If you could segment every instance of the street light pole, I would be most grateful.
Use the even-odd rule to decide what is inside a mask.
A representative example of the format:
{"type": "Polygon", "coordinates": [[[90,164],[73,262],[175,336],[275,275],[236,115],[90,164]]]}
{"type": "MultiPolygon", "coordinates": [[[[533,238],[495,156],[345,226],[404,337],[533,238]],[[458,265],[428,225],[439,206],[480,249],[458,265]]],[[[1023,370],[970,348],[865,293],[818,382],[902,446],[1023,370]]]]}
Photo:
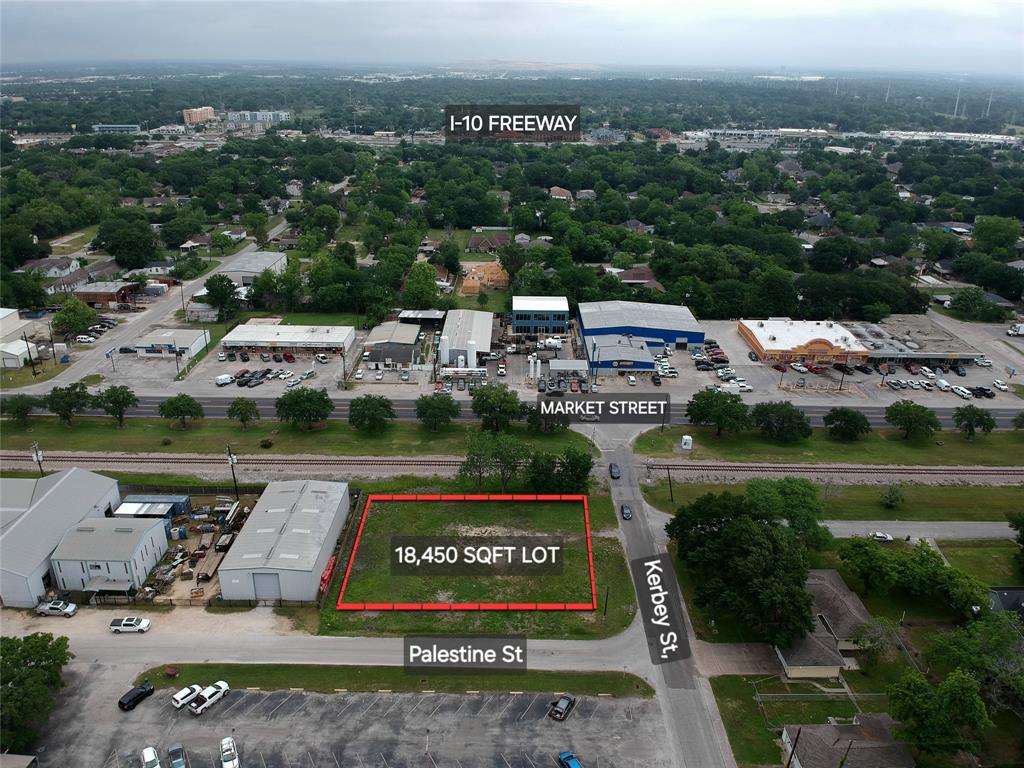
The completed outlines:
{"type": "Polygon", "coordinates": [[[235,468],[236,463],[237,465],[237,456],[232,451],[232,450],[229,444],[226,449],[228,462],[231,469],[236,500],[239,501],[240,499],[235,468]]]}
{"type": "Polygon", "coordinates": [[[38,442],[33,442],[31,446],[32,456],[33,459],[37,464],[39,468],[40,477],[44,477],[44,473],[42,465],[43,454],[39,446],[38,442]]]}

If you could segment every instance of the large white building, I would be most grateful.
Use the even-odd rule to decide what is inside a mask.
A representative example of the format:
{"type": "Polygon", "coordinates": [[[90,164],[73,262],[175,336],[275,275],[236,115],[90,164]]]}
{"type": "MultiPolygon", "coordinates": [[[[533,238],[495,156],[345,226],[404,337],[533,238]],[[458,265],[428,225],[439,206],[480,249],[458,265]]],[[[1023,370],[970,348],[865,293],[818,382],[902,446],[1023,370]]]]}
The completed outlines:
{"type": "Polygon", "coordinates": [[[222,338],[221,343],[226,350],[250,349],[255,350],[288,351],[348,351],[355,340],[355,329],[351,326],[319,326],[271,325],[247,323],[237,326],[222,338]]]}
{"type": "Polygon", "coordinates": [[[0,367],[7,368],[19,368],[29,363],[33,360],[39,360],[38,348],[32,343],[21,340],[15,340],[0,344],[0,367]]]}
{"type": "Polygon", "coordinates": [[[248,286],[252,284],[257,276],[266,270],[279,274],[283,272],[287,265],[287,255],[280,252],[254,251],[237,255],[221,272],[239,286],[248,286]]]}
{"type": "Polygon", "coordinates": [[[33,321],[26,319],[21,319],[17,310],[12,308],[0,308],[0,343],[4,343],[21,339],[23,334],[31,336],[33,321]]]}
{"type": "Polygon", "coordinates": [[[167,328],[157,328],[137,340],[134,345],[138,357],[167,356],[174,355],[176,349],[184,357],[190,358],[202,352],[210,343],[209,331],[205,329],[167,328]]]}
{"type": "Polygon", "coordinates": [[[224,600],[278,600],[315,601],[318,596],[321,577],[336,546],[350,508],[348,483],[307,480],[272,481],[263,492],[219,568],[221,590],[224,600]]]}
{"type": "Polygon", "coordinates": [[[95,592],[99,591],[128,592],[139,589],[145,582],[150,572],[168,549],[164,520],[151,518],[126,519],[122,518],[100,518],[81,522],[66,532],[50,558],[53,574],[58,588],[64,590],[95,592]]]}
{"type": "Polygon", "coordinates": [[[493,313],[474,310],[454,309],[447,313],[438,349],[438,361],[441,366],[455,366],[459,368],[480,368],[479,360],[480,356],[489,354],[493,329],[493,313]]]}
{"type": "Polygon", "coordinates": [[[5,606],[34,607],[55,584],[50,569],[50,556],[66,532],[83,521],[110,515],[121,501],[117,480],[78,468],[71,468],[38,479],[0,478],[0,601],[5,606]]]}

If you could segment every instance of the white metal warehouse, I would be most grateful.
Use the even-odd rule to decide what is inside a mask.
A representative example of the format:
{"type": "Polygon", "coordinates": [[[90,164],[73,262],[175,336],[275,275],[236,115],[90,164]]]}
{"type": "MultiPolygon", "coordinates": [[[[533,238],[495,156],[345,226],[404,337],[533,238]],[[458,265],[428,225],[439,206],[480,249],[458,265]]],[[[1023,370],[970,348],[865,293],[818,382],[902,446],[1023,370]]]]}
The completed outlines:
{"type": "Polygon", "coordinates": [[[230,350],[244,349],[284,351],[322,351],[349,350],[355,341],[355,331],[353,326],[309,326],[287,325],[243,324],[234,328],[222,338],[221,343],[224,348],[230,350]]]}
{"type": "Polygon", "coordinates": [[[225,600],[277,600],[316,601],[318,594],[321,576],[333,551],[349,511],[348,483],[309,480],[274,481],[267,486],[219,568],[221,592],[225,600]]]}

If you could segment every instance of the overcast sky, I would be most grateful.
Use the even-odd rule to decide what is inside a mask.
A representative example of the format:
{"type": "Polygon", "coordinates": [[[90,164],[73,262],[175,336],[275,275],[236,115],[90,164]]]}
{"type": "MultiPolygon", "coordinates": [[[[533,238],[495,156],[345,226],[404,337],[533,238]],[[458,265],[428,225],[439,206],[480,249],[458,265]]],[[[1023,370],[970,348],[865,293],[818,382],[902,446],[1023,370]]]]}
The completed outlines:
{"type": "Polygon", "coordinates": [[[5,0],[0,5],[0,59],[5,68],[21,63],[168,61],[190,62],[241,61],[319,62],[329,64],[439,64],[491,60],[608,65],[659,65],[785,68],[806,72],[830,68],[995,74],[1024,79],[1024,3],[1019,0],[618,0],[580,0],[503,2],[496,0],[333,2],[222,0],[193,0],[97,2],[86,0],[5,0]]]}

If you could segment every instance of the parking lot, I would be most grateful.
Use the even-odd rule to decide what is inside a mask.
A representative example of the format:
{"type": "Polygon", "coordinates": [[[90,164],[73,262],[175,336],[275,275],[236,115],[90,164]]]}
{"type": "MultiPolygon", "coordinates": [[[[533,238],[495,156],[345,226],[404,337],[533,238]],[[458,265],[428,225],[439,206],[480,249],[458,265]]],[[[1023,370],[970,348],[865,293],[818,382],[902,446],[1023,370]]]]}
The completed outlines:
{"type": "Polygon", "coordinates": [[[572,749],[587,766],[670,766],[664,751],[664,728],[657,700],[582,697],[566,722],[555,722],[545,715],[553,694],[323,693],[236,690],[199,718],[173,708],[169,702],[174,689],[162,689],[131,712],[121,713],[114,702],[129,686],[125,675],[106,665],[76,663],[68,672],[69,685],[49,721],[51,729],[40,742],[46,747],[39,757],[41,766],[83,765],[122,768],[138,766],[142,747],[154,745],[165,759],[167,746],[180,741],[187,751],[191,768],[219,768],[218,740],[232,734],[238,745],[242,765],[248,768],[396,768],[408,766],[468,768],[475,766],[510,768],[554,767],[557,753],[572,749]]]}

